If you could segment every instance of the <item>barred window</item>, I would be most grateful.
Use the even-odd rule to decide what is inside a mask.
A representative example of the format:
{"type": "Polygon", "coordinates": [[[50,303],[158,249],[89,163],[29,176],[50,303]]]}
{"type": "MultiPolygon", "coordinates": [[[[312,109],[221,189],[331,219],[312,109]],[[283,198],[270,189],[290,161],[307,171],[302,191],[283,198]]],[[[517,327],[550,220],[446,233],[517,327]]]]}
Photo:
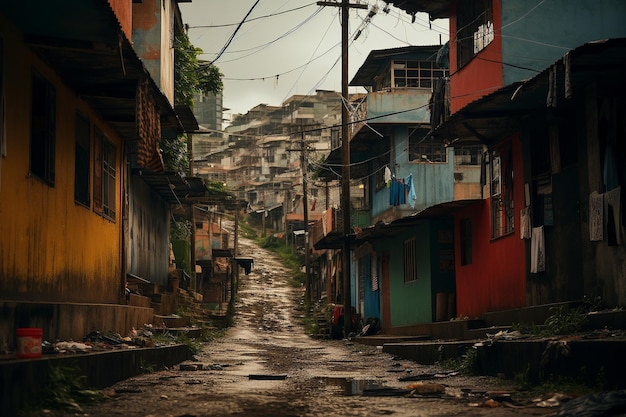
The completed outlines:
{"type": "Polygon", "coordinates": [[[74,193],[74,201],[88,207],[90,203],[90,163],[91,125],[88,119],[82,115],[77,113],[75,119],[75,162],[74,193]]]}
{"type": "Polygon", "coordinates": [[[512,233],[514,229],[513,179],[512,152],[510,148],[501,152],[507,157],[504,161],[499,150],[493,150],[489,152],[490,175],[491,181],[490,185],[491,203],[491,235],[493,239],[512,233]]]}
{"type": "Polygon", "coordinates": [[[404,249],[403,253],[404,257],[404,283],[415,281],[417,280],[417,253],[416,238],[414,237],[404,241],[404,249]]]}
{"type": "Polygon", "coordinates": [[[30,142],[30,173],[52,186],[53,186],[55,181],[55,161],[56,107],[56,91],[53,85],[40,74],[33,70],[31,86],[31,121],[30,125],[31,129],[30,142]]]}
{"type": "Polygon", "coordinates": [[[392,62],[393,68],[393,86],[396,88],[427,88],[429,89],[433,87],[433,80],[439,78],[447,76],[448,70],[438,68],[436,63],[432,61],[406,60],[396,60],[392,62]]]}
{"type": "Polygon", "coordinates": [[[494,40],[493,12],[492,7],[492,0],[473,0],[471,1],[462,1],[458,2],[457,17],[457,53],[458,67],[460,68],[467,64],[470,60],[494,40]]]}
{"type": "Polygon", "coordinates": [[[94,192],[93,196],[94,202],[94,210],[111,220],[115,221],[116,211],[116,149],[114,145],[105,135],[102,131],[96,128],[95,137],[95,147],[94,152],[95,156],[94,173],[94,192]]]}
{"type": "Polygon", "coordinates": [[[433,140],[423,140],[424,136],[427,134],[428,130],[420,129],[416,129],[409,138],[409,160],[413,162],[434,163],[434,162],[441,163],[445,163],[447,158],[446,155],[446,149],[441,141],[433,140]]]}

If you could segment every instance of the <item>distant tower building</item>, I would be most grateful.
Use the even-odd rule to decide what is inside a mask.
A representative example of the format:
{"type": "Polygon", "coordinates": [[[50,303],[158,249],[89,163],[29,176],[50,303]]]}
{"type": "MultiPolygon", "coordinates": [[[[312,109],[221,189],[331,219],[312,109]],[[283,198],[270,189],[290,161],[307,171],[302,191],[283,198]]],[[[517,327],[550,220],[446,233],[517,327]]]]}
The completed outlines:
{"type": "Polygon", "coordinates": [[[199,125],[206,129],[221,131],[223,128],[223,98],[222,91],[216,94],[212,93],[198,93],[194,94],[194,100],[193,111],[199,125]]]}

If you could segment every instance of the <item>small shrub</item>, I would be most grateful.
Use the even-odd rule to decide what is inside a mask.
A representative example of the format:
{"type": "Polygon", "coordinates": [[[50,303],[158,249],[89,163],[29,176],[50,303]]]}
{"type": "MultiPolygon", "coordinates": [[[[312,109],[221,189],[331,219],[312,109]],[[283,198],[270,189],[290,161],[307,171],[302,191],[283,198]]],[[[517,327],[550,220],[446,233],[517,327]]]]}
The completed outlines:
{"type": "Polygon", "coordinates": [[[105,397],[102,393],[96,390],[90,390],[85,387],[86,382],[86,378],[77,366],[59,366],[51,365],[46,376],[46,384],[47,388],[43,391],[35,402],[27,405],[27,409],[24,410],[24,415],[36,415],[38,410],[47,409],[77,412],[82,412],[81,404],[104,401],[105,397]]]}
{"type": "Polygon", "coordinates": [[[554,314],[546,319],[544,332],[549,336],[552,335],[558,335],[571,334],[579,332],[583,329],[584,324],[586,323],[587,317],[582,307],[577,308],[573,310],[564,305],[552,308],[555,312],[554,314]]]}

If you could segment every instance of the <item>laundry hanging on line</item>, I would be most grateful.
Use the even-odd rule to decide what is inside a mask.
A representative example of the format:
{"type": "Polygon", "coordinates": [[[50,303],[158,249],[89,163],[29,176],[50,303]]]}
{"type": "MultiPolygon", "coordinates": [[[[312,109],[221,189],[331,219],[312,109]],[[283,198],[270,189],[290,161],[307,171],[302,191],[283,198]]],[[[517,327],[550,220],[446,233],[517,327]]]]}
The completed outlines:
{"type": "Polygon", "coordinates": [[[398,206],[406,203],[407,186],[404,182],[404,180],[393,178],[390,183],[389,204],[393,206],[398,206]]]}

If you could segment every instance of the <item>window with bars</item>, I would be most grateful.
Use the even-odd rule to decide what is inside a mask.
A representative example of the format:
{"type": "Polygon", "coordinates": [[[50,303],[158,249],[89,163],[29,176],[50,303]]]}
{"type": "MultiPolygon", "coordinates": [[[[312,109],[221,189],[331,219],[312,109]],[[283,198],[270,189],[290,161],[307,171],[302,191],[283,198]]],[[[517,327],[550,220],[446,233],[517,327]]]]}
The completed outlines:
{"type": "Polygon", "coordinates": [[[392,75],[394,88],[426,88],[431,89],[433,86],[433,80],[447,76],[447,70],[438,68],[436,63],[432,61],[408,60],[393,60],[392,65],[393,70],[392,75]]]}
{"type": "Polygon", "coordinates": [[[423,137],[427,134],[428,130],[419,129],[422,132],[412,133],[409,139],[409,161],[416,162],[431,163],[436,162],[441,163],[446,162],[446,149],[442,142],[434,140],[423,140],[423,137]]]}
{"type": "Polygon", "coordinates": [[[492,150],[489,154],[490,177],[491,223],[491,235],[492,239],[513,233],[514,229],[513,179],[512,152],[510,148],[501,152],[507,157],[503,160],[500,150],[492,150]]]}
{"type": "Polygon", "coordinates": [[[88,207],[90,203],[90,158],[91,136],[91,125],[88,119],[77,112],[75,119],[75,162],[74,193],[74,201],[88,207]]]}
{"type": "Polygon", "coordinates": [[[467,64],[470,60],[494,40],[493,12],[492,7],[492,0],[474,0],[470,1],[462,1],[458,2],[457,15],[457,31],[456,35],[458,68],[460,68],[467,64]]]}
{"type": "Polygon", "coordinates": [[[464,146],[454,147],[455,163],[457,165],[481,165],[481,158],[483,151],[483,146],[479,145],[473,146],[464,146]]]}
{"type": "Polygon", "coordinates": [[[96,129],[95,133],[94,166],[94,191],[93,195],[94,205],[94,210],[110,220],[115,220],[116,212],[116,149],[114,145],[101,130],[96,129]]]}
{"type": "Polygon", "coordinates": [[[50,185],[54,185],[55,179],[55,151],[56,129],[56,91],[53,85],[40,74],[33,69],[31,80],[31,113],[30,158],[30,173],[44,181],[50,185]]]}
{"type": "Polygon", "coordinates": [[[377,80],[376,91],[384,91],[393,88],[425,88],[432,89],[436,79],[446,77],[449,72],[447,68],[439,68],[435,61],[409,60],[394,60],[385,72],[379,76],[377,80]]]}
{"type": "Polygon", "coordinates": [[[417,253],[416,238],[414,237],[404,241],[403,255],[404,265],[404,282],[406,283],[418,280],[417,279],[417,253]]]}

